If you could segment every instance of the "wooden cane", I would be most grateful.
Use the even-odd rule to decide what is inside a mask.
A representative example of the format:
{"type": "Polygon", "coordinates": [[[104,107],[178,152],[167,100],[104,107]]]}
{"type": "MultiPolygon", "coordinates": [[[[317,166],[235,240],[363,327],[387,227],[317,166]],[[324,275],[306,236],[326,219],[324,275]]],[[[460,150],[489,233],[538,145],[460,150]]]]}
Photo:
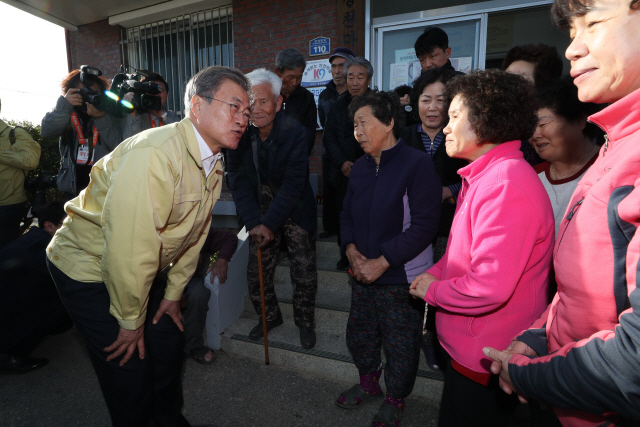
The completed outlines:
{"type": "Polygon", "coordinates": [[[262,314],[263,332],[264,338],[265,360],[265,364],[269,366],[268,340],[267,335],[266,309],[265,302],[264,281],[263,277],[262,260],[262,256],[261,249],[258,247],[257,251],[259,275],[260,287],[262,314]]]}

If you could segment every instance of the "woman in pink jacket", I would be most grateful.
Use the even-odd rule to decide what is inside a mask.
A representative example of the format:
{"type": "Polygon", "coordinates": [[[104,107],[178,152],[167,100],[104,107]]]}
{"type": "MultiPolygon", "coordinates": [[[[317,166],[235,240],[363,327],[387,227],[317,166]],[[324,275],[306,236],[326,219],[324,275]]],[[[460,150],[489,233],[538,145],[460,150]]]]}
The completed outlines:
{"type": "Polygon", "coordinates": [[[457,77],[448,83],[449,123],[445,129],[447,155],[467,160],[471,163],[458,171],[463,180],[446,252],[439,262],[412,282],[411,293],[437,308],[436,323],[439,339],[449,358],[445,366],[445,382],[440,411],[439,426],[494,426],[505,425],[510,414],[517,405],[517,399],[500,392],[497,378],[490,373],[491,360],[482,353],[484,346],[505,347],[516,334],[537,319],[547,305],[548,278],[554,240],[554,218],[549,198],[534,170],[528,165],[519,149],[520,141],[532,136],[537,120],[533,86],[520,76],[496,70],[488,70],[457,77]]]}
{"type": "Polygon", "coordinates": [[[551,15],[560,28],[568,30],[572,40],[564,55],[571,61],[571,73],[581,102],[611,103],[604,109],[588,118],[607,133],[598,157],[577,185],[561,223],[554,251],[554,265],[558,291],[545,313],[526,331],[520,335],[503,351],[501,347],[484,349],[495,361],[492,370],[500,374],[503,390],[551,405],[564,427],[640,426],[640,231],[640,86],[640,0],[555,0],[551,15]]]}

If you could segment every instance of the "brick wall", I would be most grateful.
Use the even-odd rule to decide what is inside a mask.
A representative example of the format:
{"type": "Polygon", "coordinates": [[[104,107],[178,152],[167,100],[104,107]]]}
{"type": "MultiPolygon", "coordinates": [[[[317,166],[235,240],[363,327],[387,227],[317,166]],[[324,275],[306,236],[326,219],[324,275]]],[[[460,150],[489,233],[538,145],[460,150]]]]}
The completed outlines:
{"type": "MultiPolygon", "coordinates": [[[[337,32],[338,20],[336,3],[332,1],[306,0],[269,0],[265,1],[251,0],[233,0],[234,44],[234,65],[246,73],[256,68],[264,67],[270,70],[274,70],[275,57],[279,51],[285,48],[295,48],[304,53],[307,60],[323,59],[328,56],[319,56],[309,57],[309,40],[319,36],[330,37],[332,49],[337,46],[337,32]]],[[[321,156],[322,149],[321,142],[322,132],[316,132],[316,143],[310,158],[310,173],[318,175],[320,190],[322,177],[321,156]]]]}
{"type": "MultiPolygon", "coordinates": [[[[234,60],[235,66],[246,72],[262,66],[273,71],[276,53],[285,48],[292,47],[304,53],[308,60],[323,59],[327,56],[309,57],[309,40],[319,36],[330,37],[332,48],[338,46],[336,30],[338,23],[336,3],[316,0],[233,0],[233,20],[234,60]]],[[[84,64],[100,68],[107,78],[112,78],[122,61],[120,46],[120,26],[110,26],[107,19],[78,27],[78,31],[70,31],[70,41],[72,64],[75,69],[84,64]]],[[[316,132],[316,144],[310,158],[310,173],[319,175],[319,189],[322,183],[321,150],[321,142],[322,132],[316,132]]],[[[232,200],[231,195],[224,185],[220,200],[232,200]]]]}
{"type": "Polygon", "coordinates": [[[121,26],[110,26],[107,19],[95,22],[90,24],[79,26],[77,31],[70,31],[70,44],[71,50],[72,66],[77,69],[82,65],[90,65],[99,68],[103,73],[106,78],[111,79],[116,73],[118,68],[122,62],[120,44],[119,46],[121,26]]]}

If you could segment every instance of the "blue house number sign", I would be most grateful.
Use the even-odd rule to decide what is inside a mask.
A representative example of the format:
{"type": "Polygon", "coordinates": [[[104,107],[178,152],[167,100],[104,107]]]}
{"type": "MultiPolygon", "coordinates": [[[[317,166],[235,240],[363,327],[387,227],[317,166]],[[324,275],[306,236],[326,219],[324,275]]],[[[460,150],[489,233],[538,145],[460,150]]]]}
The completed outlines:
{"type": "Polygon", "coordinates": [[[309,43],[309,51],[310,49],[309,55],[312,56],[328,55],[330,52],[330,39],[327,37],[319,37],[312,39],[309,43]]]}

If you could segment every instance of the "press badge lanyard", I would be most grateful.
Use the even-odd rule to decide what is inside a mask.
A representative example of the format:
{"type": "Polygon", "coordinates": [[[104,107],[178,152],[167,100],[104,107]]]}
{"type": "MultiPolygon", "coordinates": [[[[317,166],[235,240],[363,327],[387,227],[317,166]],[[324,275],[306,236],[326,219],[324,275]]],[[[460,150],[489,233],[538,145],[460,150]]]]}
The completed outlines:
{"type": "MultiPolygon", "coordinates": [[[[149,116],[151,124],[151,128],[155,128],[156,127],[156,124],[150,113],[149,112],[149,116]]],[[[162,126],[162,122],[161,119],[158,120],[159,124],[157,126],[162,126]]]]}
{"type": "Polygon", "coordinates": [[[92,136],[93,138],[92,147],[89,146],[88,141],[85,137],[77,113],[73,112],[71,116],[72,124],[78,136],[79,145],[76,163],[82,165],[88,164],[93,165],[93,158],[99,134],[95,125],[93,127],[93,132],[92,136]]]}

